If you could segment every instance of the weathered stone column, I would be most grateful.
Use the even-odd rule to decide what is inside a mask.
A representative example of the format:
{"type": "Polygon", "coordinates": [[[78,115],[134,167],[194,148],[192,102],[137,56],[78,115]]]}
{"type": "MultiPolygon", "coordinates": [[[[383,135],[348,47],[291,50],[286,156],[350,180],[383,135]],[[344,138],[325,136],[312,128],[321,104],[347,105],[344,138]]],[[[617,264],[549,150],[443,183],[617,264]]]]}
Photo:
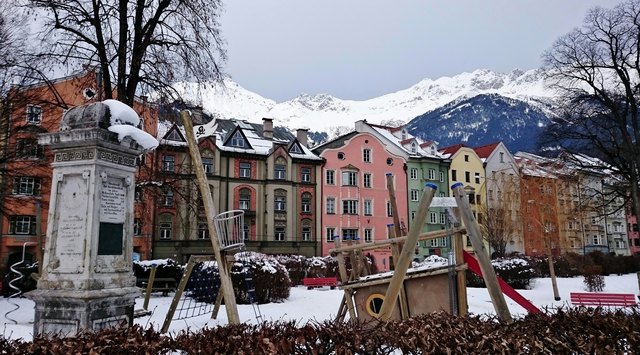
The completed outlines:
{"type": "Polygon", "coordinates": [[[117,134],[106,129],[110,124],[110,109],[105,103],[96,103],[73,108],[63,115],[60,132],[39,135],[39,144],[50,145],[54,154],[51,195],[48,218],[47,235],[41,275],[36,289],[26,295],[35,302],[34,335],[49,334],[72,336],[83,330],[96,330],[123,324],[132,325],[135,298],[141,293],[135,284],[132,268],[133,211],[135,182],[136,158],[144,151],[136,142],[127,137],[120,142],[117,134]]]}

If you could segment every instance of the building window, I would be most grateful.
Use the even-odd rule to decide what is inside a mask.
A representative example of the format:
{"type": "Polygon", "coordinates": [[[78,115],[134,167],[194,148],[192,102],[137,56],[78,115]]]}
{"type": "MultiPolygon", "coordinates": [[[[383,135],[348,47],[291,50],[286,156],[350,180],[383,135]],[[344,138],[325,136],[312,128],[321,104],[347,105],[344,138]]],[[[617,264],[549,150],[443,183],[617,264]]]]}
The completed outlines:
{"type": "Polygon", "coordinates": [[[465,171],[465,182],[470,183],[471,179],[470,181],[470,173],[469,171],[465,171]]]}
{"type": "Polygon", "coordinates": [[[451,170],[452,180],[453,181],[457,181],[457,170],[451,170]]]}
{"type": "Polygon", "coordinates": [[[167,240],[172,238],[172,223],[170,222],[162,222],[159,224],[160,232],[160,239],[162,239],[167,240]]]}
{"type": "Polygon", "coordinates": [[[304,213],[311,213],[311,203],[312,197],[310,193],[306,192],[302,194],[301,199],[301,212],[304,213]]]}
{"type": "Polygon", "coordinates": [[[621,249],[626,248],[625,243],[625,241],[620,239],[615,239],[614,244],[615,242],[615,248],[617,249],[621,249]]]}
{"type": "Polygon", "coordinates": [[[301,237],[303,241],[309,241],[312,239],[311,232],[311,221],[307,219],[306,219],[302,221],[302,230],[301,228],[302,235],[301,237]]]}
{"type": "Polygon", "coordinates": [[[142,234],[142,220],[139,218],[134,218],[133,233],[136,236],[138,236],[142,234]]]}
{"type": "Polygon", "coordinates": [[[202,160],[203,167],[205,174],[209,174],[207,175],[213,174],[213,158],[207,158],[203,157],[202,160]]]}
{"type": "Polygon", "coordinates": [[[242,227],[241,234],[242,241],[243,240],[249,240],[250,238],[250,228],[249,224],[245,222],[242,227]]]}
{"type": "Polygon", "coordinates": [[[342,235],[343,239],[348,240],[357,240],[358,238],[358,229],[353,229],[349,228],[347,229],[342,229],[342,235]]]}
{"type": "Polygon", "coordinates": [[[327,170],[326,173],[326,184],[329,185],[335,185],[335,171],[333,170],[327,170]]]}
{"type": "Polygon", "coordinates": [[[242,135],[240,131],[236,131],[230,141],[230,145],[234,147],[238,147],[243,148],[245,145],[244,137],[242,135]]]}
{"type": "Polygon", "coordinates": [[[342,173],[342,185],[345,186],[357,186],[357,172],[349,171],[345,171],[343,172],[342,173]]]}
{"type": "Polygon", "coordinates": [[[442,172],[439,172],[439,181],[441,182],[445,182],[445,176],[444,172],[440,171],[442,172]]]}
{"type": "Polygon", "coordinates": [[[446,213],[440,213],[440,224],[446,224],[446,213]]]}
{"type": "Polygon", "coordinates": [[[418,180],[418,169],[416,168],[411,168],[410,171],[410,179],[416,180],[417,178],[418,180]]]}
{"type": "Polygon", "coordinates": [[[41,158],[44,154],[44,150],[43,146],[39,145],[36,139],[17,139],[16,144],[16,157],[21,158],[41,158]]]}
{"type": "Polygon", "coordinates": [[[244,210],[250,210],[251,202],[251,191],[248,189],[244,188],[239,191],[239,209],[244,210]]]}
{"type": "Polygon", "coordinates": [[[363,203],[363,214],[366,216],[372,216],[372,200],[364,200],[363,203]]]}
{"type": "Polygon", "coordinates": [[[366,243],[370,243],[373,242],[373,233],[372,229],[364,229],[364,240],[366,243]]]}
{"type": "Polygon", "coordinates": [[[467,162],[469,161],[469,155],[464,155],[464,161],[467,162]]]}
{"type": "Polygon", "coordinates": [[[172,207],[174,204],[174,194],[171,188],[166,188],[163,190],[162,201],[162,206],[167,207],[172,207]]]}
{"type": "Polygon", "coordinates": [[[417,146],[415,142],[412,142],[411,147],[411,152],[415,154],[417,151],[417,146]]]}
{"type": "Polygon", "coordinates": [[[436,180],[436,173],[435,169],[428,169],[428,179],[431,180],[436,180]]]}
{"type": "Polygon", "coordinates": [[[366,188],[371,188],[372,184],[371,179],[372,181],[372,177],[370,173],[364,173],[363,176],[363,186],[366,188]]]}
{"type": "Polygon", "coordinates": [[[199,219],[198,224],[198,239],[209,239],[209,233],[207,221],[203,219],[199,219]]]}
{"type": "Polygon", "coordinates": [[[281,226],[276,226],[274,232],[274,240],[277,241],[285,241],[285,227],[281,226]]]}
{"type": "Polygon", "coordinates": [[[279,195],[277,191],[276,194],[274,198],[274,207],[275,211],[286,211],[286,193],[280,193],[279,195]]]}
{"type": "Polygon", "coordinates": [[[251,163],[245,162],[240,162],[239,165],[239,176],[242,178],[250,178],[251,176],[251,163]]]}
{"type": "Polygon", "coordinates": [[[342,152],[338,152],[337,154],[337,158],[340,160],[344,160],[345,158],[345,154],[342,152]]]}
{"type": "Polygon", "coordinates": [[[418,201],[419,199],[419,191],[416,189],[412,189],[410,192],[410,197],[411,201],[418,201]]]}
{"type": "Polygon", "coordinates": [[[416,215],[416,211],[411,211],[410,216],[412,222],[414,220],[416,215]]]}
{"type": "Polygon", "coordinates": [[[391,203],[388,200],[386,203],[386,207],[387,217],[391,217],[393,216],[393,212],[391,203]]]}
{"type": "Polygon", "coordinates": [[[10,216],[9,221],[9,234],[32,235],[36,235],[36,220],[35,216],[17,215],[19,216],[10,216]]]}
{"type": "Polygon", "coordinates": [[[143,191],[142,187],[136,186],[134,190],[134,200],[137,201],[142,201],[143,197],[143,191]]]}
{"type": "Polygon", "coordinates": [[[335,228],[331,227],[327,227],[326,230],[325,234],[326,242],[333,242],[334,240],[335,232],[335,228]]]}
{"type": "Polygon", "coordinates": [[[304,182],[311,182],[311,168],[310,168],[305,167],[301,168],[301,181],[304,182]]]}
{"type": "Polygon", "coordinates": [[[371,150],[366,148],[363,151],[363,162],[368,163],[372,162],[371,161],[371,150]]]}
{"type": "Polygon", "coordinates": [[[274,169],[274,178],[278,180],[285,180],[286,178],[286,165],[280,164],[275,164],[274,169]]]}
{"type": "Polygon", "coordinates": [[[601,239],[599,235],[593,235],[593,239],[592,237],[593,243],[595,245],[600,245],[601,243],[601,239]]]}
{"type": "Polygon", "coordinates": [[[345,214],[357,214],[357,200],[343,200],[342,203],[342,213],[345,214]]]}
{"type": "Polygon", "coordinates": [[[328,197],[326,200],[326,213],[329,214],[334,214],[336,213],[335,208],[335,198],[331,197],[328,197]]]}
{"type": "Polygon", "coordinates": [[[175,157],[171,155],[163,155],[162,160],[162,171],[165,172],[175,172],[175,157]]]}
{"type": "Polygon", "coordinates": [[[393,166],[393,159],[391,158],[387,158],[386,161],[387,165],[391,166],[392,164],[393,166]]]}
{"type": "Polygon", "coordinates": [[[476,184],[480,184],[480,173],[476,172],[475,175],[475,182],[476,184]]]}
{"type": "Polygon", "coordinates": [[[42,121],[42,109],[40,106],[36,105],[27,105],[26,112],[26,120],[27,124],[40,124],[42,121]]]}
{"type": "Polygon", "coordinates": [[[28,177],[25,176],[21,177],[14,177],[13,184],[13,194],[18,195],[40,195],[41,187],[41,178],[35,177],[28,177]]]}
{"type": "Polygon", "coordinates": [[[429,224],[437,224],[437,214],[434,212],[429,212],[429,224]]]}

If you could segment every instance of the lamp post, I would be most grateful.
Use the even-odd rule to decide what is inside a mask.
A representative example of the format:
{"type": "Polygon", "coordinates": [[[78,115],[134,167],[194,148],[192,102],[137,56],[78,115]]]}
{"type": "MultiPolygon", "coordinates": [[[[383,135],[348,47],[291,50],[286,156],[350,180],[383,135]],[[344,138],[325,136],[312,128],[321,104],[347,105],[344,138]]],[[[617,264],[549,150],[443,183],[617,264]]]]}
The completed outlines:
{"type": "MultiPolygon", "coordinates": [[[[543,236],[542,234],[543,241],[546,245],[548,260],[550,277],[551,279],[554,297],[555,302],[561,300],[558,289],[554,265],[553,260],[553,256],[551,248],[551,241],[548,235],[549,231],[547,227],[537,218],[533,217],[534,221],[536,221],[542,228],[543,236]]],[[[541,210],[536,200],[527,200],[528,204],[537,204],[537,210],[540,215],[541,210]]]]}

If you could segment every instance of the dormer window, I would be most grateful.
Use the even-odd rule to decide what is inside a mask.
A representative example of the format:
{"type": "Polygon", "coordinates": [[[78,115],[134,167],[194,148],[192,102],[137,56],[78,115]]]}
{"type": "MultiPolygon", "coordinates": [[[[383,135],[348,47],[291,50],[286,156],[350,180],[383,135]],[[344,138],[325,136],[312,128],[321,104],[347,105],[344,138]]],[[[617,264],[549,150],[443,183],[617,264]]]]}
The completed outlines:
{"type": "Polygon", "coordinates": [[[26,122],[29,124],[40,124],[42,120],[42,109],[40,106],[36,105],[27,105],[26,118],[26,122]]]}
{"type": "Polygon", "coordinates": [[[182,141],[182,139],[180,135],[177,130],[172,130],[166,137],[167,140],[176,141],[182,141]]]}
{"type": "Polygon", "coordinates": [[[415,154],[417,151],[417,146],[415,142],[412,142],[411,145],[411,152],[415,154]]]}
{"type": "Polygon", "coordinates": [[[230,141],[230,145],[234,147],[238,147],[242,148],[245,147],[245,143],[244,138],[240,132],[241,131],[236,131],[232,137],[230,141]]]}
{"type": "Polygon", "coordinates": [[[293,144],[290,149],[290,153],[301,154],[303,153],[298,144],[293,144]]]}
{"type": "Polygon", "coordinates": [[[407,131],[404,129],[403,128],[401,135],[402,133],[402,140],[403,140],[407,139],[407,131]]]}

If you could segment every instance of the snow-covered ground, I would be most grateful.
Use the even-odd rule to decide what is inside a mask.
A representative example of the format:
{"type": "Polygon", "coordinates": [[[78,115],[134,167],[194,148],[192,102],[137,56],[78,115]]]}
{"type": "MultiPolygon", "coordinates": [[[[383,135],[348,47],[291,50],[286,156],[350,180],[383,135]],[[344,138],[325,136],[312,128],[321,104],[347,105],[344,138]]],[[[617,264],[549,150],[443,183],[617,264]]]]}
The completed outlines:
{"type": "MultiPolygon", "coordinates": [[[[343,293],[339,290],[331,290],[327,288],[308,290],[303,286],[291,288],[291,295],[286,302],[261,305],[259,309],[265,321],[296,321],[300,324],[310,321],[321,321],[333,319],[338,309],[343,293]]],[[[550,278],[536,279],[530,290],[520,290],[519,292],[541,309],[545,308],[552,309],[562,306],[569,307],[569,292],[586,291],[582,277],[575,278],[558,278],[558,287],[562,301],[554,301],[550,278]]],[[[9,314],[9,318],[14,319],[16,324],[6,318],[6,312],[16,308],[5,298],[0,298],[0,321],[3,325],[1,333],[5,338],[31,340],[33,335],[34,305],[32,301],[22,298],[10,300],[20,306],[18,310],[9,314]]],[[[153,294],[148,309],[153,312],[150,316],[136,318],[135,323],[145,327],[161,328],[172,298],[153,294]]],[[[223,305],[216,320],[212,320],[209,314],[172,322],[169,331],[177,332],[188,329],[194,332],[201,328],[227,324],[226,313],[223,305]]],[[[637,274],[629,274],[620,276],[605,276],[606,287],[603,292],[639,294],[637,274]]],[[[468,288],[469,312],[475,314],[495,314],[488,292],[482,288],[468,288]]],[[[251,305],[238,305],[241,321],[257,323],[254,311],[251,305]]],[[[509,307],[513,315],[522,315],[527,312],[516,303],[506,298],[509,307]]],[[[136,309],[142,309],[143,299],[137,299],[136,309]]]]}

